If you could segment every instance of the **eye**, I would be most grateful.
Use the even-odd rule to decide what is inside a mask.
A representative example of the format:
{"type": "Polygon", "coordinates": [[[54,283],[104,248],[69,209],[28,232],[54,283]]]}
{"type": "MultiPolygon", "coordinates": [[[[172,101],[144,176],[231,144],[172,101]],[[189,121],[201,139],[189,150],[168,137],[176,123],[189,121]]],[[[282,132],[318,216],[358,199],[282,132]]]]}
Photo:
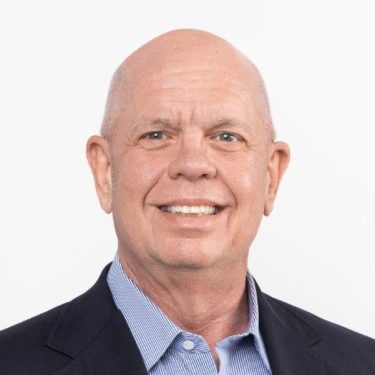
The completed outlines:
{"type": "Polygon", "coordinates": [[[239,136],[236,135],[231,133],[225,132],[218,134],[218,136],[217,136],[219,140],[225,142],[232,143],[239,140],[239,136]]]}
{"type": "Polygon", "coordinates": [[[236,151],[242,150],[246,145],[246,138],[236,133],[229,132],[225,131],[221,131],[212,135],[211,138],[212,146],[218,150],[227,152],[236,151]]]}
{"type": "Polygon", "coordinates": [[[140,145],[149,150],[155,150],[169,146],[172,142],[173,144],[173,136],[169,133],[163,130],[154,130],[156,131],[151,131],[143,134],[138,140],[140,145]]]}
{"type": "Polygon", "coordinates": [[[145,134],[144,138],[151,140],[162,140],[165,135],[162,131],[152,131],[154,132],[150,132],[146,134],[145,134]]]}

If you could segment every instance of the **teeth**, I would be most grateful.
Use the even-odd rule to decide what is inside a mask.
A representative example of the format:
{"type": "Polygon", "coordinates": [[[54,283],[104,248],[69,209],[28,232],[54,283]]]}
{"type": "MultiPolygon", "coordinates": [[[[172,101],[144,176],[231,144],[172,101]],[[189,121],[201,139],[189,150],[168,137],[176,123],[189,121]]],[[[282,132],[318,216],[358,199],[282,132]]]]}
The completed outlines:
{"type": "Polygon", "coordinates": [[[187,214],[206,215],[212,215],[217,213],[218,212],[218,208],[214,206],[182,206],[175,205],[171,206],[161,206],[160,209],[164,212],[176,213],[183,214],[187,214]]]}

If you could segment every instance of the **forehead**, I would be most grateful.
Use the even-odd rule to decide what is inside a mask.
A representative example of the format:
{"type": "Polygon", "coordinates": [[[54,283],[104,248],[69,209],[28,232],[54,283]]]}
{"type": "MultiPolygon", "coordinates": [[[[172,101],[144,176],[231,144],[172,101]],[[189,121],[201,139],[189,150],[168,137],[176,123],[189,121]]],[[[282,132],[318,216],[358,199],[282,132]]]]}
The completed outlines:
{"type": "MultiPolygon", "coordinates": [[[[202,119],[213,116],[219,118],[228,117],[232,118],[243,117],[254,118],[256,111],[257,82],[242,71],[232,66],[214,61],[182,63],[178,61],[172,61],[168,63],[156,64],[142,71],[136,70],[129,75],[127,91],[125,101],[131,109],[132,117],[162,117],[166,118],[179,116],[190,118],[194,116],[202,119]]],[[[212,117],[206,119],[212,122],[212,117]]]]}

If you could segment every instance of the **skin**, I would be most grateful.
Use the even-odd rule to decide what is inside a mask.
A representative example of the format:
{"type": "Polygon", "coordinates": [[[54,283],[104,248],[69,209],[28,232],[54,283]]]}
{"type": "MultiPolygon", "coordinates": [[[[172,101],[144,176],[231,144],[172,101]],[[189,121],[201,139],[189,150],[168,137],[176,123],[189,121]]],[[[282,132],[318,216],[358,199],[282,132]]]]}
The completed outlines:
{"type": "Polygon", "coordinates": [[[280,181],[289,161],[289,149],[286,143],[274,141],[274,134],[265,89],[258,71],[250,61],[226,41],[214,35],[199,30],[175,30],[152,40],[127,58],[114,75],[108,99],[101,136],[92,136],[87,142],[87,157],[94,176],[97,191],[101,206],[108,213],[112,212],[118,240],[118,249],[122,266],[135,283],[182,329],[202,335],[209,345],[217,367],[220,363],[214,347],[217,342],[230,335],[243,332],[249,324],[246,289],[246,275],[249,248],[254,239],[263,216],[271,213],[280,181]],[[198,199],[211,202],[224,208],[218,215],[199,216],[164,213],[157,207],[174,202],[198,199]]]}

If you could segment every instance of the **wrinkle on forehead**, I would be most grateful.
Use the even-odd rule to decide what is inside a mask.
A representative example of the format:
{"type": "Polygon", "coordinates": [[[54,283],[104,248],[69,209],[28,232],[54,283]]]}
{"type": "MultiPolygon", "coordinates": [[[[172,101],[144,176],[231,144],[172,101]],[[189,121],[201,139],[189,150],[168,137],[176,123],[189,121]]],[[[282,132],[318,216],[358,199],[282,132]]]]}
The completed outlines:
{"type": "Polygon", "coordinates": [[[253,63],[245,56],[228,42],[218,36],[204,31],[184,29],[172,31],[157,37],[144,45],[131,54],[119,67],[113,76],[108,96],[105,113],[101,130],[101,134],[110,140],[114,135],[115,126],[120,123],[124,126],[122,119],[126,113],[131,112],[132,106],[129,99],[138,87],[154,84],[165,85],[175,77],[179,75],[181,84],[189,84],[195,80],[202,82],[210,77],[219,81],[232,80],[241,83],[252,97],[263,123],[267,138],[271,141],[275,138],[266,90],[259,72],[253,63]]]}

